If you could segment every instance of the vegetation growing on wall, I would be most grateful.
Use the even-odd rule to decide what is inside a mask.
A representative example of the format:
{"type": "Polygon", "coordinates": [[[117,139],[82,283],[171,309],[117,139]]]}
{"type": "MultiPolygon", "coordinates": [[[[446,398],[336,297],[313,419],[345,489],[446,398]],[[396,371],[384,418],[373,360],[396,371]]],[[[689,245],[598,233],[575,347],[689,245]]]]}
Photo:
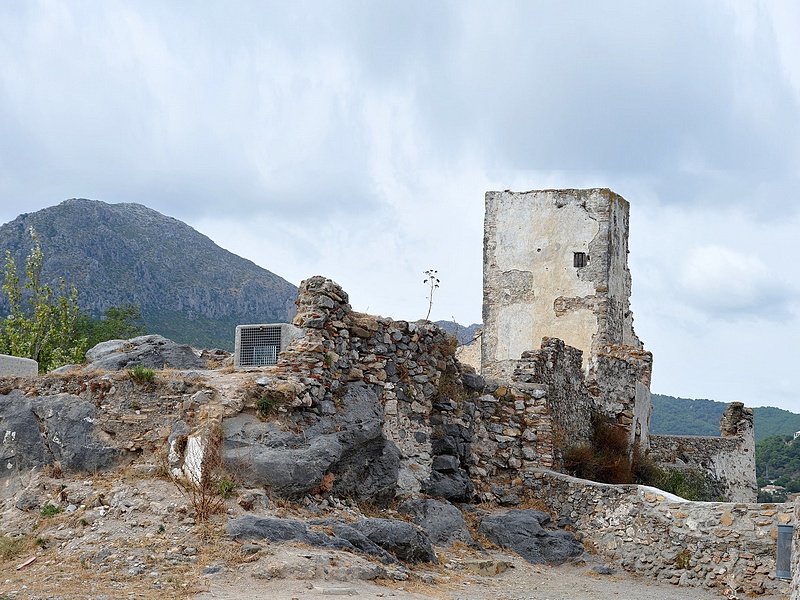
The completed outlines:
{"type": "Polygon", "coordinates": [[[652,486],[677,495],[688,500],[703,501],[714,501],[721,500],[705,474],[695,469],[680,470],[659,468],[653,460],[642,453],[638,447],[630,448],[628,430],[610,421],[598,412],[592,416],[592,436],[591,443],[570,448],[565,452],[564,461],[566,470],[574,476],[599,482],[617,484],[635,483],[652,486]]]}

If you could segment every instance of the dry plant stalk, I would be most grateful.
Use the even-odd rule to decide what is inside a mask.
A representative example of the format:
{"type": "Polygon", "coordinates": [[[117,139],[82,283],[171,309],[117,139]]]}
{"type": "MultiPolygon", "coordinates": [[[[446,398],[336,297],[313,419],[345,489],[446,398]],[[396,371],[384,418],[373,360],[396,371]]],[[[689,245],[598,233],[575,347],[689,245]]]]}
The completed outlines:
{"type": "Polygon", "coordinates": [[[195,521],[206,522],[212,516],[223,511],[226,498],[235,486],[234,482],[225,469],[222,451],[223,441],[221,427],[205,428],[205,434],[192,438],[197,441],[193,450],[187,443],[184,456],[184,462],[179,475],[172,473],[173,479],[180,490],[186,494],[195,512],[195,521]]]}

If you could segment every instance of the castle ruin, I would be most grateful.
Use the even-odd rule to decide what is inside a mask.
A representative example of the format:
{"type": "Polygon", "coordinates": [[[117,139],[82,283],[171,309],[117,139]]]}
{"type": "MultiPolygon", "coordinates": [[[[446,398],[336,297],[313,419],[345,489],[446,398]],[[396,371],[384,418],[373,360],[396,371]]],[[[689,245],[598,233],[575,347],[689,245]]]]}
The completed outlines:
{"type": "Polygon", "coordinates": [[[511,383],[517,394],[534,393],[545,400],[546,410],[535,419],[537,456],[528,465],[560,469],[565,449],[589,442],[592,416],[598,413],[629,432],[630,448],[650,453],[660,463],[671,468],[698,468],[709,475],[721,497],[753,502],[757,496],[752,411],[738,404],[729,408],[722,424],[723,437],[649,436],[651,410],[650,391],[652,357],[635,334],[630,303],[631,277],[628,265],[629,202],[608,188],[487,192],[484,239],[484,289],[481,373],[486,377],[511,383]]]}

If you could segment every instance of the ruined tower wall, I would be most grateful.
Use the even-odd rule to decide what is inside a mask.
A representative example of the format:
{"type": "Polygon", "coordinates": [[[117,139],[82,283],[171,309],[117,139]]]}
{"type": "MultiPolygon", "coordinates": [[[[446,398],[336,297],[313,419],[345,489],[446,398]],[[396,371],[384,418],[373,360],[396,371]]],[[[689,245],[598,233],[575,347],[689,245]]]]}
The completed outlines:
{"type": "Polygon", "coordinates": [[[629,302],[631,279],[627,265],[629,205],[623,198],[607,189],[549,190],[523,192],[487,192],[484,247],[484,281],[482,373],[500,379],[508,378],[522,353],[539,347],[543,336],[554,337],[583,352],[584,368],[600,348],[609,344],[623,344],[641,349],[641,344],[633,331],[629,302]]]}
{"type": "Polygon", "coordinates": [[[745,407],[741,402],[735,402],[728,405],[720,421],[721,437],[699,436],[650,435],[650,454],[662,467],[681,470],[695,469],[704,472],[720,497],[733,502],[755,502],[758,492],[755,464],[755,442],[753,424],[753,409],[745,407]]]}

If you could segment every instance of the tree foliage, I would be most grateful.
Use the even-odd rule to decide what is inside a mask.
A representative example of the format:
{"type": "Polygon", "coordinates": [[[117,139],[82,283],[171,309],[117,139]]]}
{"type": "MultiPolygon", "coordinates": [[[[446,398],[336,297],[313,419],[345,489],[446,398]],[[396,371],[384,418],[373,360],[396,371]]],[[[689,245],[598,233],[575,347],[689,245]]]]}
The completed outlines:
{"type": "Polygon", "coordinates": [[[26,259],[24,278],[20,277],[16,263],[10,252],[6,252],[4,273],[2,289],[9,305],[8,315],[0,321],[0,353],[38,360],[40,372],[47,372],[62,365],[83,362],[86,350],[100,342],[112,339],[126,339],[144,333],[144,329],[138,322],[141,316],[138,308],[132,305],[109,308],[99,320],[80,312],[77,289],[60,278],[57,288],[42,280],[44,255],[35,231],[32,227],[29,232],[34,246],[26,259]]]}
{"type": "Polygon", "coordinates": [[[96,319],[86,314],[80,314],[76,326],[76,332],[78,336],[86,340],[85,351],[101,342],[113,339],[127,339],[146,333],[145,327],[141,325],[141,314],[139,308],[133,305],[125,305],[120,307],[113,306],[107,309],[100,319],[96,319]]]}
{"type": "MultiPolygon", "coordinates": [[[[785,487],[787,493],[795,493],[800,492],[800,438],[795,439],[789,435],[776,435],[757,442],[756,447],[756,465],[759,487],[763,487],[769,483],[785,487]]],[[[772,500],[779,501],[785,501],[785,493],[773,496],[772,500]]]]}
{"type": "Polygon", "coordinates": [[[45,372],[71,362],[81,362],[86,340],[76,336],[76,325],[79,315],[76,288],[61,279],[55,291],[50,284],[42,281],[42,267],[45,259],[35,231],[32,227],[29,232],[34,246],[26,259],[24,284],[18,273],[16,264],[10,252],[6,251],[3,291],[9,304],[9,313],[0,323],[0,352],[38,361],[40,371],[45,372]]]}

